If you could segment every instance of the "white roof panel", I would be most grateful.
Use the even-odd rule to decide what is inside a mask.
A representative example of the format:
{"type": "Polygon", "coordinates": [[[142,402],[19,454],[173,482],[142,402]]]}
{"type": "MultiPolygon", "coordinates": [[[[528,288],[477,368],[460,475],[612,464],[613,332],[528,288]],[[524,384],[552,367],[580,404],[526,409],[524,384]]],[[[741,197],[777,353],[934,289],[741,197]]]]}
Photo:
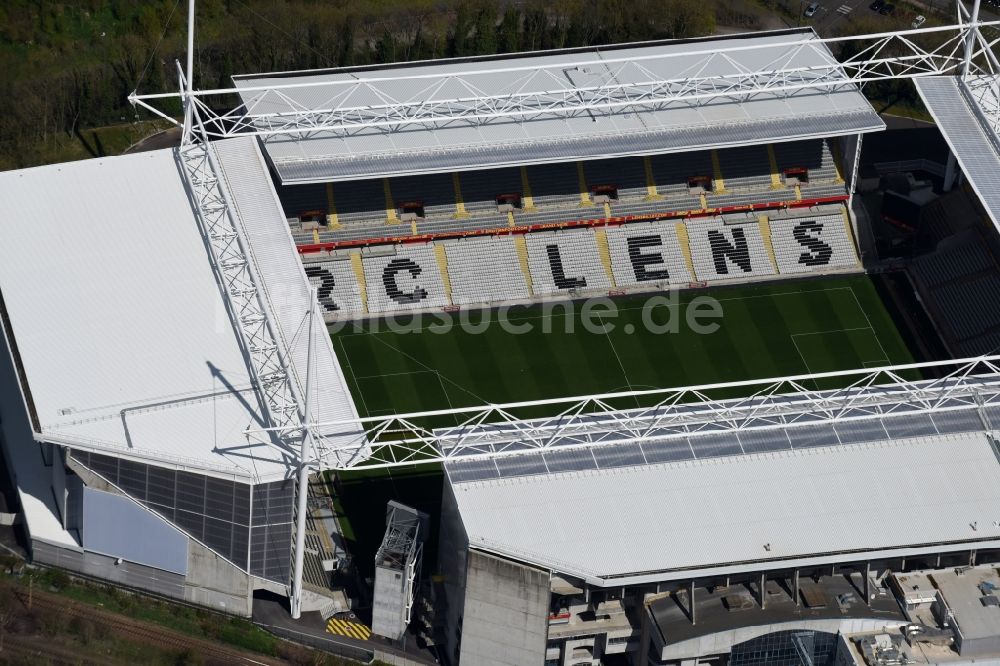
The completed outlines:
{"type": "MultiPolygon", "coordinates": [[[[42,439],[145,459],[260,479],[284,477],[291,468],[268,444],[249,444],[243,430],[259,421],[259,405],[250,387],[250,373],[227,314],[174,150],[157,151],[0,173],[4,242],[0,246],[0,286],[42,439]],[[30,220],[44,220],[44,232],[30,220]]],[[[229,175],[251,245],[282,330],[298,369],[306,336],[295,332],[306,310],[307,282],[253,139],[243,138],[215,144],[229,175]],[[237,173],[234,167],[242,161],[249,166],[237,173]]],[[[321,331],[316,342],[330,353],[320,354],[318,404],[320,412],[334,419],[355,415],[327,336],[321,331]]]]}
{"type": "Polygon", "coordinates": [[[502,554],[601,584],[617,585],[646,580],[681,578],[694,570],[733,571],[767,562],[787,562],[852,551],[890,552],[911,550],[923,544],[948,544],[969,540],[1000,541],[1000,529],[995,522],[1000,500],[993,487],[1000,465],[985,435],[978,433],[878,443],[802,449],[609,469],[555,473],[452,484],[470,546],[502,554]]]}
{"type": "MultiPolygon", "coordinates": [[[[344,145],[326,140],[335,132],[315,132],[289,141],[287,136],[266,138],[264,146],[283,183],[334,181],[414,173],[468,169],[636,154],[655,154],[730,145],[715,138],[717,132],[739,122],[739,142],[762,142],[883,130],[885,126],[855,85],[784,93],[756,93],[753,98],[679,101],[641,110],[595,109],[561,121],[543,117],[490,118],[483,126],[491,130],[480,133],[461,121],[444,124],[411,125],[429,140],[422,143],[409,134],[406,143],[357,142],[358,129],[344,145]],[[607,152],[608,142],[619,145],[620,152],[607,152]]],[[[436,102],[473,97],[557,93],[591,87],[696,77],[720,77],[758,70],[815,66],[837,62],[827,49],[802,48],[791,43],[818,39],[810,28],[772,33],[525,54],[361,68],[233,77],[237,88],[323,83],[318,86],[283,88],[284,97],[248,90],[241,95],[253,113],[282,113],[306,108],[320,109],[436,102]]],[[[374,130],[386,135],[399,136],[402,125],[374,130]]]]}
{"type": "Polygon", "coordinates": [[[1000,229],[1000,149],[1000,137],[991,136],[980,122],[969,99],[961,88],[957,77],[930,77],[914,80],[917,89],[936,122],[966,176],[969,180],[994,224],[1000,229]]]}

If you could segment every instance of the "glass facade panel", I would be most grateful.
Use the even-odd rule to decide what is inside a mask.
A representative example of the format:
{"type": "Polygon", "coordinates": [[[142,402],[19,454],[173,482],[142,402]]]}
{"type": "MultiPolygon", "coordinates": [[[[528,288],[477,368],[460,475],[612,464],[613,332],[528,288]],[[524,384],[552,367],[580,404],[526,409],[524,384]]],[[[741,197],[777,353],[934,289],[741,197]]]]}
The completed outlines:
{"type": "MultiPolygon", "coordinates": [[[[77,462],[99,475],[134,499],[145,505],[244,570],[248,568],[248,555],[251,485],[187,472],[177,471],[103,455],[77,451],[71,454],[77,462]]],[[[291,520],[291,498],[285,504],[279,503],[287,522],[291,520]]]]}
{"type": "Polygon", "coordinates": [[[732,649],[729,662],[730,666],[834,666],[837,649],[837,634],[805,630],[789,630],[775,632],[735,645],[732,649]]]}

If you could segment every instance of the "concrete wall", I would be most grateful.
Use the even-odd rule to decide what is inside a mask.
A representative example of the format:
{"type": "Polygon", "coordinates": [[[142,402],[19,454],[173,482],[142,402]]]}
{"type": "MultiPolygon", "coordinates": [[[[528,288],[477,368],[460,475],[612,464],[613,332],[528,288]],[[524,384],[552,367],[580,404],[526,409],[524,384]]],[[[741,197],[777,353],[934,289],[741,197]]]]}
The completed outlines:
{"type": "MultiPolygon", "coordinates": [[[[127,581],[112,578],[108,580],[180,599],[191,603],[210,607],[216,610],[250,617],[252,605],[252,586],[250,576],[244,571],[195,540],[187,538],[187,576],[180,579],[178,588],[162,589],[158,581],[151,582],[167,573],[132,563],[124,563],[140,572],[154,572],[147,575],[129,576],[127,581]]],[[[90,487],[112,493],[121,494],[119,490],[91,471],[67,457],[69,467],[90,487]]],[[[104,577],[100,572],[106,569],[89,570],[73,569],[89,575],[104,577]]],[[[151,515],[162,518],[150,510],[151,515]]]]}
{"type": "Polygon", "coordinates": [[[252,609],[252,588],[249,575],[211,550],[194,540],[188,538],[188,572],[185,582],[185,592],[184,599],[189,602],[211,607],[217,610],[244,616],[250,616],[252,609]]]}
{"type": "Polygon", "coordinates": [[[395,641],[401,637],[406,628],[405,615],[406,586],[405,571],[390,567],[376,566],[373,595],[372,622],[372,632],[395,641]]]}
{"type": "Polygon", "coordinates": [[[545,659],[548,611],[550,600],[550,573],[473,550],[468,551],[460,663],[464,666],[517,666],[543,663],[545,659]]]}
{"type": "Polygon", "coordinates": [[[445,482],[442,495],[441,524],[439,535],[438,564],[437,570],[442,576],[445,596],[444,639],[444,652],[443,656],[447,663],[458,663],[460,630],[464,610],[467,550],[467,535],[461,522],[452,486],[445,482]]]}

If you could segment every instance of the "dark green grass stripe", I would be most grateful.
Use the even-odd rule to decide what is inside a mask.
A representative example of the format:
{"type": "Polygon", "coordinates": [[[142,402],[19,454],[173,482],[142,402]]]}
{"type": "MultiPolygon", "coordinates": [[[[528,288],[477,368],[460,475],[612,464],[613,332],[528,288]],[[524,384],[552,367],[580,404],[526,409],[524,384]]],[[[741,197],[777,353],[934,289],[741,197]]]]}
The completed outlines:
{"type": "MultiPolygon", "coordinates": [[[[363,335],[335,334],[356,376],[435,369],[444,377],[445,395],[433,373],[423,373],[395,382],[404,388],[385,386],[392,379],[348,381],[372,411],[400,410],[397,402],[420,404],[422,409],[447,408],[447,397],[457,406],[609,392],[631,384],[634,388],[669,387],[805,373],[800,347],[812,371],[855,368],[882,357],[879,339],[893,362],[909,361],[910,355],[867,277],[859,278],[788,282],[771,285],[684,293],[679,301],[680,332],[652,334],[642,326],[642,308],[649,295],[616,300],[620,316],[611,320],[616,329],[608,335],[583,331],[580,325],[580,304],[575,304],[575,334],[565,333],[565,306],[555,308],[555,318],[543,319],[544,307],[515,308],[515,318],[532,323],[533,333],[513,336],[495,324],[483,334],[471,335],[457,329],[446,335],[380,333],[363,335]],[[683,313],[692,299],[706,295],[720,299],[723,311],[719,332],[701,336],[687,328],[683,313]],[[866,328],[870,319],[877,338],[865,331],[851,332],[843,329],[866,328]],[[793,344],[791,334],[829,332],[823,335],[803,335],[793,344]],[[625,332],[627,323],[634,326],[632,335],[625,332]]],[[[668,316],[662,307],[653,319],[662,324],[668,316]]]]}

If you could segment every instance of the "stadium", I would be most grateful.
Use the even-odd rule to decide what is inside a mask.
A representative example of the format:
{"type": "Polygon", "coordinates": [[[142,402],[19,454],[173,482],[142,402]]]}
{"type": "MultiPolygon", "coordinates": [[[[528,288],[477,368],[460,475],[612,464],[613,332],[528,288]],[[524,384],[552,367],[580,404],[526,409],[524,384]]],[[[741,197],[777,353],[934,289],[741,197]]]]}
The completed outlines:
{"type": "Polygon", "coordinates": [[[5,346],[0,414],[10,507],[33,562],[257,620],[265,599],[283,598],[290,627],[316,623],[344,647],[396,647],[398,663],[503,664],[834,664],[889,650],[964,663],[1000,654],[985,595],[1000,560],[1000,355],[1000,77],[993,23],[979,20],[978,3],[954,25],[851,38],[856,55],[837,59],[844,38],[824,39],[808,29],[382,66],[235,76],[233,89],[194,91],[190,59],[178,94],[133,96],[133,102],[184,127],[181,147],[0,173],[7,234],[0,248],[0,300],[5,346]],[[911,79],[937,123],[943,157],[879,158],[886,124],[860,90],[866,82],[911,79]],[[925,246],[904,259],[881,252],[881,242],[909,224],[925,246]],[[864,200],[890,189],[919,213],[873,216],[864,200]],[[185,119],[171,120],[156,103],[182,99],[185,119]]]}

